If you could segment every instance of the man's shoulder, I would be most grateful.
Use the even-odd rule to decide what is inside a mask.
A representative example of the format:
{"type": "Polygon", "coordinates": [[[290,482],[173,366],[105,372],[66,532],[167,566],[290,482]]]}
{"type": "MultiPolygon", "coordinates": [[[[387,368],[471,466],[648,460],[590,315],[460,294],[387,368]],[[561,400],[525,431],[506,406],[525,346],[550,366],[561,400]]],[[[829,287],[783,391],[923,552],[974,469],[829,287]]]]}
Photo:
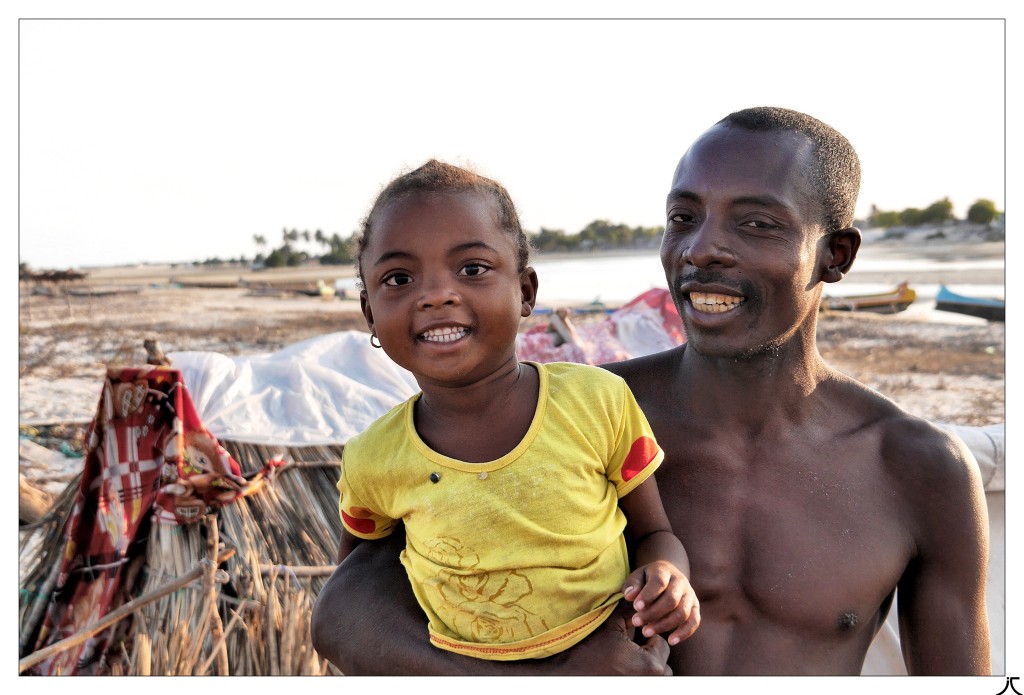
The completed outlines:
{"type": "Polygon", "coordinates": [[[623,378],[634,392],[638,391],[648,385],[655,385],[659,384],[663,387],[667,378],[674,372],[681,359],[685,345],[620,362],[608,363],[600,365],[604,369],[623,378]]]}
{"type": "Polygon", "coordinates": [[[936,424],[908,412],[892,400],[856,381],[849,379],[839,385],[839,392],[831,395],[833,411],[846,419],[845,425],[854,438],[863,433],[877,443],[879,457],[890,473],[908,483],[917,483],[924,479],[931,480],[939,488],[949,485],[963,485],[978,472],[973,456],[961,440],[936,424]]]}

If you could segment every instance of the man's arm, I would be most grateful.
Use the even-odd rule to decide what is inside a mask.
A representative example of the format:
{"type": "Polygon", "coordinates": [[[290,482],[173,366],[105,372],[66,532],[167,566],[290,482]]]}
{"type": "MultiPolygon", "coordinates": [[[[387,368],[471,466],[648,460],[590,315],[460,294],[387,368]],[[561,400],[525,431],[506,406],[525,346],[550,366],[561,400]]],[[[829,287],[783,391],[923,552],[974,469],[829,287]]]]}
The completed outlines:
{"type": "Polygon", "coordinates": [[[360,543],[333,574],[318,596],[313,611],[311,629],[313,646],[319,654],[349,675],[668,675],[669,646],[657,635],[640,646],[631,641],[630,615],[625,609],[617,610],[599,629],[569,650],[545,659],[510,662],[487,661],[459,655],[433,647],[429,642],[425,617],[414,597],[404,568],[398,558],[404,544],[404,532],[401,527],[388,537],[371,543],[360,543]]]}
{"type": "Polygon", "coordinates": [[[985,593],[988,552],[988,531],[987,510],[979,472],[972,456],[959,440],[943,432],[925,437],[906,437],[916,449],[909,460],[919,472],[909,483],[915,490],[910,506],[915,511],[917,554],[900,581],[898,588],[900,640],[909,675],[991,675],[990,640],[985,593]]]}

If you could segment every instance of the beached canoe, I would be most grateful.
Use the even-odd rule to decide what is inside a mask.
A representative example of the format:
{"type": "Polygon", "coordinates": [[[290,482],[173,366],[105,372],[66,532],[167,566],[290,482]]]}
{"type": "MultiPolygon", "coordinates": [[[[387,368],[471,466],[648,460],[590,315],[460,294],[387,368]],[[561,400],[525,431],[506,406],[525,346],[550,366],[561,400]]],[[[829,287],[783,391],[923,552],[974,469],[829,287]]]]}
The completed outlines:
{"type": "Polygon", "coordinates": [[[262,281],[256,282],[242,281],[242,286],[248,288],[250,295],[261,296],[281,296],[287,294],[295,294],[313,297],[325,297],[332,298],[337,294],[332,280],[331,285],[322,280],[315,281],[262,281]]]}
{"type": "Polygon", "coordinates": [[[138,294],[144,289],[140,286],[81,286],[79,287],[69,287],[66,291],[68,295],[79,297],[102,297],[116,295],[138,294]]]}
{"type": "Polygon", "coordinates": [[[199,280],[192,281],[186,280],[181,280],[173,277],[169,279],[171,284],[182,288],[191,289],[228,289],[237,288],[243,286],[243,282],[241,278],[234,280],[207,280],[209,281],[199,280]]]}
{"type": "Polygon", "coordinates": [[[939,291],[936,295],[936,310],[952,312],[983,318],[992,321],[1005,321],[1005,300],[1000,298],[972,297],[958,294],[951,291],[944,285],[940,285],[939,291]]]}
{"type": "Polygon", "coordinates": [[[902,282],[892,291],[881,293],[838,297],[824,296],[821,305],[823,310],[842,311],[866,311],[876,313],[896,313],[906,310],[916,298],[916,291],[909,287],[908,282],[902,282]]]}

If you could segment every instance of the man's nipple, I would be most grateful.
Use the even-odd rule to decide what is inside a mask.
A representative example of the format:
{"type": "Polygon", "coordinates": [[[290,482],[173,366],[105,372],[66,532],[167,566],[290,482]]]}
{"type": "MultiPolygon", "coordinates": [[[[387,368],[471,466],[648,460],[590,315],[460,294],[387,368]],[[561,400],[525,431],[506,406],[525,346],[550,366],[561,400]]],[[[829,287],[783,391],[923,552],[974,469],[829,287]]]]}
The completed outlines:
{"type": "Polygon", "coordinates": [[[837,621],[837,626],[841,632],[846,632],[852,630],[857,624],[859,620],[857,613],[854,611],[847,611],[840,614],[840,615],[837,621]]]}

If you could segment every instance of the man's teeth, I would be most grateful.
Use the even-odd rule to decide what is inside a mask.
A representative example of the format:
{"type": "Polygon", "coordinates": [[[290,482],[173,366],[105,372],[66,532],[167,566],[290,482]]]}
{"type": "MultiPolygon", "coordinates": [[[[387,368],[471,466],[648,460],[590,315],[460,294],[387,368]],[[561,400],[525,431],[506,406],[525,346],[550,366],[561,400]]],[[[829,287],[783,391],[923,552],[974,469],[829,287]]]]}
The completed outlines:
{"type": "Polygon", "coordinates": [[[733,310],[746,299],[745,298],[728,295],[690,292],[690,300],[695,310],[704,313],[721,313],[733,310]]]}
{"type": "Polygon", "coordinates": [[[430,330],[420,335],[421,339],[433,342],[447,343],[455,341],[465,336],[468,332],[468,328],[461,328],[448,327],[430,330]]]}

